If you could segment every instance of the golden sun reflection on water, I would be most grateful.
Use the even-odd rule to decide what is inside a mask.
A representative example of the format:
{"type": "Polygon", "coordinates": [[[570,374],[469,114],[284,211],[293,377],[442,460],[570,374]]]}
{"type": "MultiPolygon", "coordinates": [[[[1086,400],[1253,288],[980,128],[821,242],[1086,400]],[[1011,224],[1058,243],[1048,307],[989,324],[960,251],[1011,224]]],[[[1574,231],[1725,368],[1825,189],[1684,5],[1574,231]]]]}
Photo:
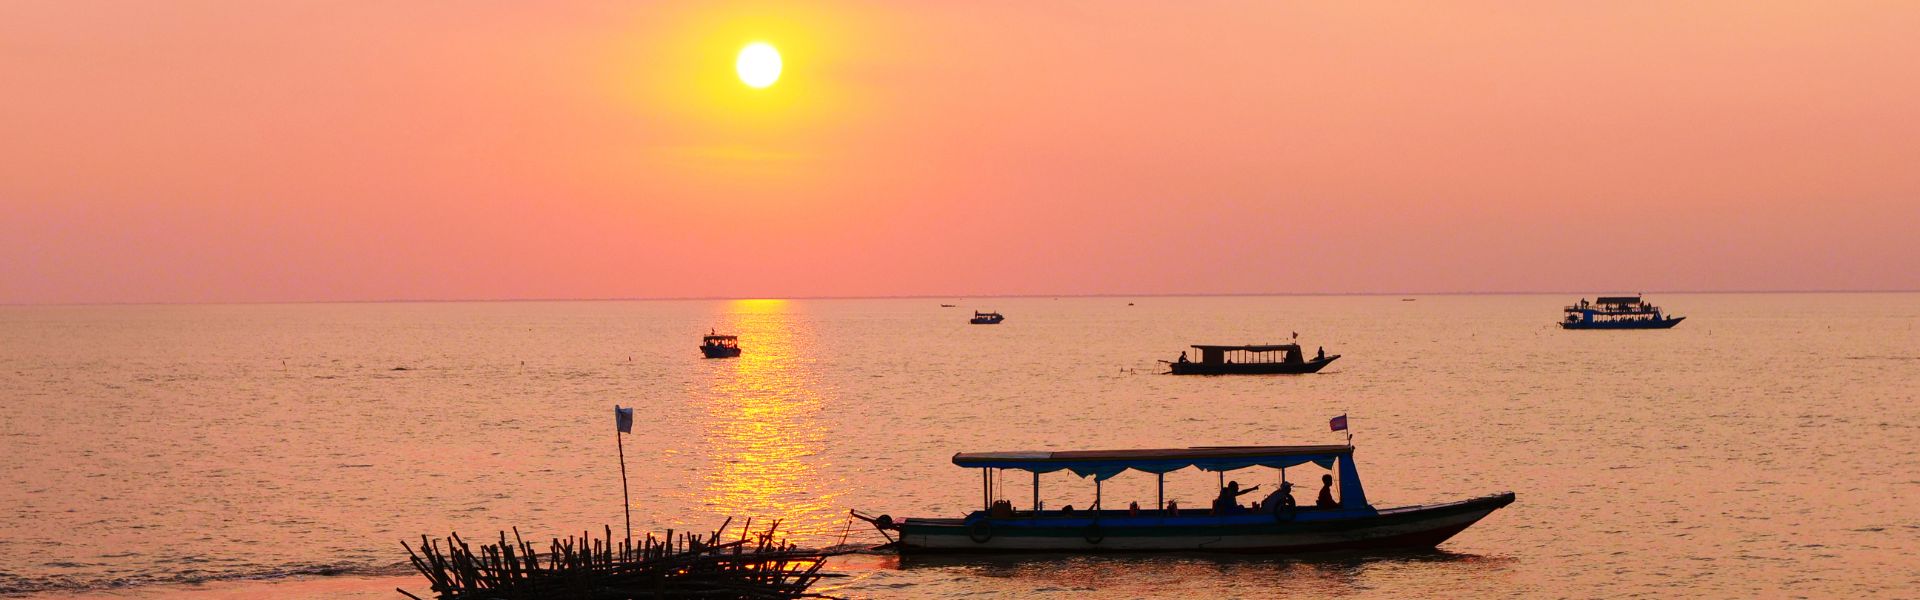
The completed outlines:
{"type": "Polygon", "coordinates": [[[701,427],[706,456],[713,462],[704,474],[706,503],[718,514],[764,523],[771,519],[783,519],[782,528],[794,542],[813,544],[832,543],[842,530],[844,519],[833,482],[820,480],[817,459],[829,437],[817,417],[829,396],[808,363],[812,342],[811,330],[795,317],[790,303],[782,300],[741,300],[728,303],[724,314],[716,315],[740,340],[743,355],[716,365],[705,392],[705,421],[701,427]]]}

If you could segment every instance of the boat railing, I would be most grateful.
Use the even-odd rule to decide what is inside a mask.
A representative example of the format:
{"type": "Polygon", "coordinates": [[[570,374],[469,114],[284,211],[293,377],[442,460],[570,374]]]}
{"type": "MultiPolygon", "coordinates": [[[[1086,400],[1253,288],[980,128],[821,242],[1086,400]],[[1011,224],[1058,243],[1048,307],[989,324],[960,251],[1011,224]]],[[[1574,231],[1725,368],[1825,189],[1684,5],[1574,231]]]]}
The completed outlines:
{"type": "Polygon", "coordinates": [[[1562,311],[1569,312],[1592,312],[1596,314],[1652,314],[1660,312],[1660,307],[1653,305],[1607,305],[1594,304],[1590,305],[1568,305],[1562,311]]]}
{"type": "MultiPolygon", "coordinates": [[[[1149,508],[1144,508],[1134,511],[1123,509],[1077,510],[1069,512],[1058,509],[1045,509],[1037,512],[1030,510],[1016,510],[1009,514],[992,515],[985,511],[975,511],[967,515],[966,520],[985,518],[998,521],[1021,520],[1092,519],[1157,518],[1220,517],[1242,517],[1252,515],[1271,516],[1271,510],[1243,507],[1223,515],[1215,513],[1208,507],[1181,508],[1177,511],[1149,508]]],[[[1292,513],[1341,511],[1341,506],[1322,507],[1310,503],[1295,506],[1292,513]]]]}

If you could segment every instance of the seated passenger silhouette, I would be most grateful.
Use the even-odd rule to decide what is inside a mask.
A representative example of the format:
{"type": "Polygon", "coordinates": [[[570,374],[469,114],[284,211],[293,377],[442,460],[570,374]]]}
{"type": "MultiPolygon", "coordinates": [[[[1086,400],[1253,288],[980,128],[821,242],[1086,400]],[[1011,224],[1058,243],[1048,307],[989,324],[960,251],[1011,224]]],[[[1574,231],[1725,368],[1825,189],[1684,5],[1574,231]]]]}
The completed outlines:
{"type": "Polygon", "coordinates": [[[1259,508],[1264,511],[1273,511],[1277,508],[1291,509],[1297,504],[1291,493],[1293,485],[1289,482],[1282,482],[1278,488],[1260,503],[1259,508]]]}
{"type": "Polygon", "coordinates": [[[1231,481],[1221,492],[1214,502],[1214,511],[1216,515],[1230,514],[1240,509],[1236,499],[1242,495],[1250,493],[1258,489],[1258,485],[1242,490],[1237,481],[1231,481]]]}

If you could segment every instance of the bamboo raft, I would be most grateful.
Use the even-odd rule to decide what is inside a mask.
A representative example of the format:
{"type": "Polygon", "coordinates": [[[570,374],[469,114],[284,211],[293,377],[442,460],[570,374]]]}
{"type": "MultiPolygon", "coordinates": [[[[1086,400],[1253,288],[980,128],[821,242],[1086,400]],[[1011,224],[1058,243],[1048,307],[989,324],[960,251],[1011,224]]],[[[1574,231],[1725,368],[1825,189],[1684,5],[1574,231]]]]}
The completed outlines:
{"type": "MultiPolygon", "coordinates": [[[[724,540],[730,519],[708,535],[668,532],[661,538],[649,533],[644,540],[615,540],[609,525],[598,539],[583,531],[578,537],[554,538],[544,553],[523,540],[515,527],[511,544],[502,530],[498,542],[481,546],[477,552],[455,532],[440,541],[422,535],[418,551],[403,541],[415,569],[429,580],[433,594],[440,600],[529,600],[558,598],[604,600],[656,598],[785,599],[828,596],[806,592],[817,580],[834,575],[821,573],[826,558],[838,553],[801,549],[777,537],[778,521],[763,531],[751,532],[751,521],[741,526],[738,539],[724,540]]],[[[399,592],[416,600],[421,598],[396,587],[399,592]]]]}

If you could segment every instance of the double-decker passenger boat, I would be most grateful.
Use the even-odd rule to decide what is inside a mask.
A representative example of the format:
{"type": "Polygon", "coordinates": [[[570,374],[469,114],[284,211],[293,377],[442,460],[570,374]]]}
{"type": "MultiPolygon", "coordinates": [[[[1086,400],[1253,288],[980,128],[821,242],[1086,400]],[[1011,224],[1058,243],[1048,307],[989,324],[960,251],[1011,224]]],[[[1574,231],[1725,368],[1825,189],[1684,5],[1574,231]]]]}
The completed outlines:
{"type": "Polygon", "coordinates": [[[1003,321],[1004,317],[1000,314],[996,312],[991,312],[983,313],[975,311],[973,316],[970,320],[970,324],[997,324],[1003,321]]]}
{"type": "Polygon", "coordinates": [[[706,358],[727,358],[738,357],[741,353],[741,349],[738,344],[737,337],[733,335],[721,335],[712,332],[708,335],[704,336],[700,349],[706,358]]]}
{"type": "Polygon", "coordinates": [[[1231,374],[1295,374],[1316,373],[1341,355],[1327,355],[1322,347],[1312,359],[1305,359],[1300,345],[1290,343],[1275,345],[1250,345],[1234,346],[1212,345],[1192,345],[1199,360],[1190,360],[1184,351],[1176,361],[1168,361],[1172,374],[1201,374],[1208,375],[1231,374]]]}
{"type": "Polygon", "coordinates": [[[1441,504],[1378,508],[1369,503],[1353,459],[1354,447],[1350,445],[1252,446],[1090,451],[959,453],[951,459],[955,465],[983,470],[983,508],[960,518],[894,518],[849,511],[872,524],[901,552],[1072,552],[1139,551],[1300,552],[1344,550],[1420,549],[1433,547],[1515,500],[1512,491],[1441,504]],[[1222,493],[1212,506],[1182,509],[1164,501],[1165,474],[1190,468],[1220,473],[1222,493]],[[1094,504],[1085,510],[1044,509],[1039,497],[1039,475],[1062,470],[1095,480],[1094,504]],[[1158,477],[1157,505],[1153,508],[1108,509],[1102,506],[1101,483],[1130,469],[1158,477]],[[1241,506],[1235,497],[1246,492],[1225,483],[1226,472],[1256,467],[1279,469],[1280,490],[1256,506],[1241,506]],[[1328,487],[1325,504],[1298,505],[1291,499],[1286,469],[1310,464],[1337,473],[1337,488],[1332,472],[1320,478],[1328,487]],[[1009,500],[997,499],[996,469],[1033,473],[1033,510],[1015,510],[1009,500]]]}
{"type": "Polygon", "coordinates": [[[1671,329],[1686,317],[1663,314],[1660,308],[1646,302],[1639,296],[1617,296],[1613,297],[1599,297],[1591,302],[1583,298],[1579,303],[1565,307],[1565,317],[1559,324],[1565,329],[1671,329]]]}

